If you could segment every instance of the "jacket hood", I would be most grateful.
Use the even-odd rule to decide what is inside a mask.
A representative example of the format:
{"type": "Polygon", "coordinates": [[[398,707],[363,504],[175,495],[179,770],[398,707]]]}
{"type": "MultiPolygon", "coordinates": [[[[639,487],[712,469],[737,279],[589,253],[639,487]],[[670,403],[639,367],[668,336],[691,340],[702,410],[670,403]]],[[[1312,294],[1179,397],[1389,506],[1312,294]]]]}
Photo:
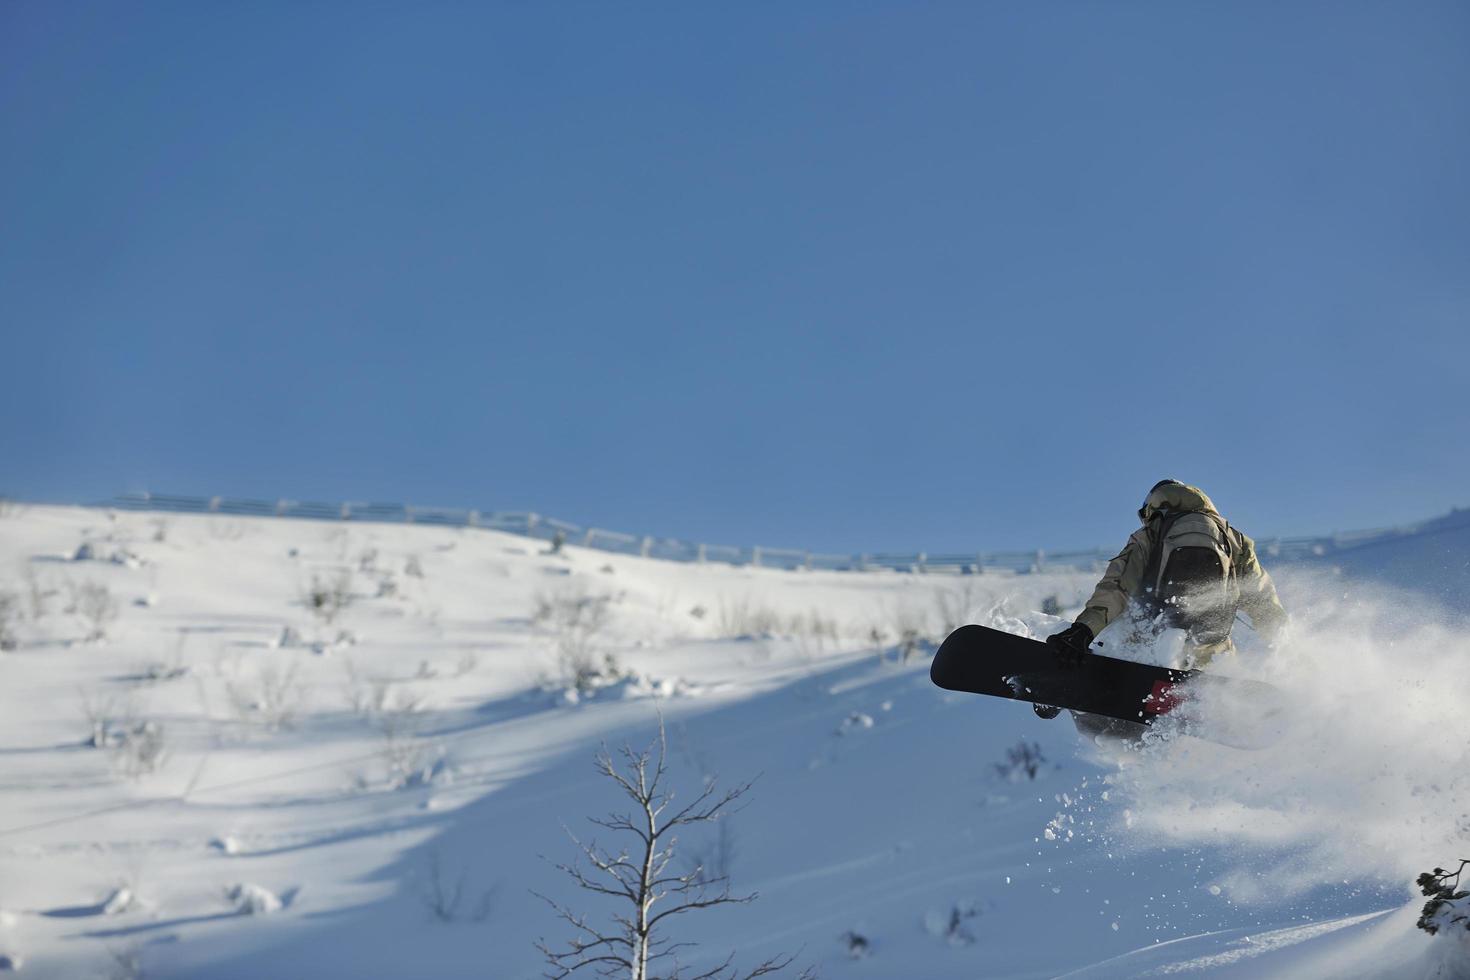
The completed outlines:
{"type": "Polygon", "coordinates": [[[1140,512],[1140,518],[1145,524],[1160,511],[1218,513],[1210,498],[1200,488],[1180,483],[1167,483],[1153,489],[1148,495],[1140,512]]]}

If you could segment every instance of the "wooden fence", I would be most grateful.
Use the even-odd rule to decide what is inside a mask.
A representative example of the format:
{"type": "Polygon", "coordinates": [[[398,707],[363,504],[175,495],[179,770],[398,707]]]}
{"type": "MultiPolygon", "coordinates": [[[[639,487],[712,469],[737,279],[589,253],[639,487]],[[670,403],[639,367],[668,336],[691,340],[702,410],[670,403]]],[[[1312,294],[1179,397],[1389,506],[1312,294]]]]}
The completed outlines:
{"type": "MultiPolygon", "coordinates": [[[[536,513],[429,507],[397,503],[269,500],[142,493],[117,496],[99,505],[126,510],[413,524],[491,529],[538,539],[618,553],[685,562],[713,562],[770,568],[848,571],[886,570],[913,573],[979,574],[993,569],[1028,574],[1046,569],[1100,570],[1113,555],[1104,548],[1058,552],[1031,551],[827,554],[788,548],[720,545],[625,533],[596,527],[585,527],[536,513]]],[[[1326,537],[1283,538],[1257,542],[1261,554],[1281,562],[1317,558],[1394,532],[1387,528],[1326,537]]]]}

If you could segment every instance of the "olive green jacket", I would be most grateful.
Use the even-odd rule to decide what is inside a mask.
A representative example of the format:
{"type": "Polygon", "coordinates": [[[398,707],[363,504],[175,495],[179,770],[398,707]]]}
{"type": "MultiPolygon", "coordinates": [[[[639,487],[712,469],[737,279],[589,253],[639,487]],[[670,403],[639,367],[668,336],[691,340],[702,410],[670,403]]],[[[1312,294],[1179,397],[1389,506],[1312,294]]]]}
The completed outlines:
{"type": "MultiPolygon", "coordinates": [[[[1154,543],[1149,521],[1161,510],[1205,513],[1218,516],[1218,512],[1207,495],[1196,487],[1170,483],[1156,489],[1149,495],[1141,514],[1144,526],[1132,535],[1121,552],[1111,560],[1102,578],[1076,622],[1087,626],[1095,636],[1126,611],[1133,600],[1142,595],[1145,585],[1143,580],[1154,543]]],[[[1239,609],[1249,616],[1252,626],[1269,641],[1277,635],[1286,617],[1269,574],[1259,564],[1252,539],[1226,524],[1232,576],[1239,591],[1239,609]]],[[[1197,662],[1202,662],[1214,654],[1230,648],[1229,640],[1210,649],[1197,651],[1197,662]]]]}

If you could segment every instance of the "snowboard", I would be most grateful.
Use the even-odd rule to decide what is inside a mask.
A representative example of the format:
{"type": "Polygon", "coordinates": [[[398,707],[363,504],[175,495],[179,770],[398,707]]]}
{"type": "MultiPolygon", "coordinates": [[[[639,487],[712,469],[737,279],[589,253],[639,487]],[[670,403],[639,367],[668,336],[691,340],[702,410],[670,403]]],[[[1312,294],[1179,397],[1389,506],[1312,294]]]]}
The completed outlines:
{"type": "MultiPolygon", "coordinates": [[[[1076,667],[1064,665],[1045,642],[977,625],[964,625],[949,635],[936,652],[930,671],[931,681],[940,688],[1047,705],[1148,727],[1167,717],[1173,730],[1240,748],[1261,748],[1274,742],[1287,715],[1283,691],[1263,682],[1191,670],[1165,668],[1088,653],[1076,667]],[[1201,703],[1220,708],[1202,713],[1201,703]]],[[[1131,726],[1115,726],[1121,733],[1131,726]]]]}

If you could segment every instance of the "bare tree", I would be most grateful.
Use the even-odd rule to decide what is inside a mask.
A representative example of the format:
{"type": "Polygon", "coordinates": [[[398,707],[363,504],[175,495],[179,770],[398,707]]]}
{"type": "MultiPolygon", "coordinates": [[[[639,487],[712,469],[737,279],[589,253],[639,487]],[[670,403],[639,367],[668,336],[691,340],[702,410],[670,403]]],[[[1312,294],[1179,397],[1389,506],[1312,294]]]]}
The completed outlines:
{"type": "Polygon", "coordinates": [[[90,628],[86,638],[88,642],[100,641],[106,639],[106,628],[118,615],[118,605],[107,587],[95,582],[86,582],[72,587],[71,609],[85,621],[90,628]]]}
{"type": "Polygon", "coordinates": [[[8,651],[15,650],[19,645],[19,641],[15,633],[14,624],[20,617],[18,596],[8,591],[0,591],[0,651],[8,651]]]}
{"type": "Polygon", "coordinates": [[[656,739],[640,752],[624,744],[616,761],[605,747],[596,759],[596,771],[614,782],[634,805],[634,810],[590,821],[599,827],[633,839],[615,853],[567,832],[591,867],[576,863],[555,865],[584,890],[614,899],[620,908],[607,926],[590,925],[587,918],[536,892],[575,932],[563,950],[554,950],[542,939],[535,943],[550,965],[546,977],[558,980],[590,966],[603,977],[625,976],[635,980],[748,980],[781,971],[792,963],[794,956],[773,956],[743,974],[732,965],[733,953],[716,967],[685,977],[675,954],[693,943],[671,941],[662,931],[667,919],[693,911],[752,902],[757,894],[733,895],[727,878],[709,876],[701,864],[680,874],[671,870],[679,828],[717,822],[732,812],[751,787],[750,781],[720,793],[713,779],[688,803],[676,809],[673,791],[666,786],[667,742],[662,722],[656,739]]]}

